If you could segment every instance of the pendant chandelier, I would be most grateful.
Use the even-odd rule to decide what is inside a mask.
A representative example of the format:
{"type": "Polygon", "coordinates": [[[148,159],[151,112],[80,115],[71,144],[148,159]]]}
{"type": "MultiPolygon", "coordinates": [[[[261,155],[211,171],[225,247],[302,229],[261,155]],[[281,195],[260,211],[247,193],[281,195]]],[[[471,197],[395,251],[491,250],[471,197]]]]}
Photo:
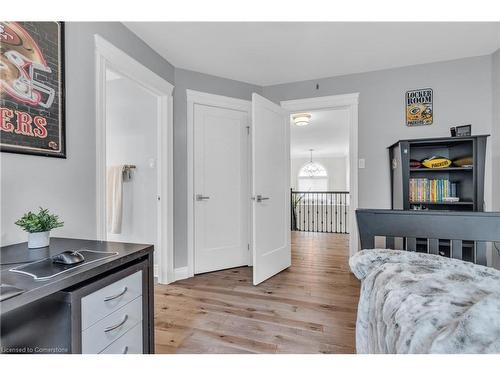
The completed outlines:
{"type": "Polygon", "coordinates": [[[327,173],[324,167],[317,163],[313,161],[313,156],[312,156],[314,149],[309,149],[310,153],[310,161],[303,167],[302,168],[300,172],[300,176],[305,177],[326,177],[327,173]]]}

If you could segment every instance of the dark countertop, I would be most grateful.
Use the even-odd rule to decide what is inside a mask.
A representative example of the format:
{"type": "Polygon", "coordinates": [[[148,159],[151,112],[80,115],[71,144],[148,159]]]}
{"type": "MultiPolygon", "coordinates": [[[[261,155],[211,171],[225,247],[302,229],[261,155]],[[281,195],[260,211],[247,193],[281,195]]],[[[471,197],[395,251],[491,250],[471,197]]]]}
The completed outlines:
{"type": "Polygon", "coordinates": [[[0,259],[2,263],[24,262],[16,264],[6,264],[0,266],[0,280],[2,284],[9,284],[25,290],[22,294],[0,302],[0,314],[5,313],[54,293],[90,279],[112,269],[153,253],[153,245],[122,243],[102,241],[60,238],[51,238],[49,247],[38,249],[28,249],[26,242],[24,243],[6,246],[1,248],[0,259]],[[81,266],[45,281],[36,281],[30,276],[12,272],[8,270],[31,260],[34,261],[49,257],[67,250],[78,250],[85,249],[100,251],[118,252],[118,255],[89,264],[81,266]]]}

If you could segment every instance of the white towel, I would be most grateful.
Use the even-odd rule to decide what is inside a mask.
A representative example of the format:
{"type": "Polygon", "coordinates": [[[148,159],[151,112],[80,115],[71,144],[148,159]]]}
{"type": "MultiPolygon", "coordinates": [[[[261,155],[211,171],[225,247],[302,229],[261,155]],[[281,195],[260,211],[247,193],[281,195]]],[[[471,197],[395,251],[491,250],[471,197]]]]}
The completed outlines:
{"type": "Polygon", "coordinates": [[[107,173],[107,195],[106,199],[107,213],[107,229],[108,233],[117,234],[121,233],[122,219],[122,206],[123,184],[123,175],[124,165],[108,166],[107,173]]]}

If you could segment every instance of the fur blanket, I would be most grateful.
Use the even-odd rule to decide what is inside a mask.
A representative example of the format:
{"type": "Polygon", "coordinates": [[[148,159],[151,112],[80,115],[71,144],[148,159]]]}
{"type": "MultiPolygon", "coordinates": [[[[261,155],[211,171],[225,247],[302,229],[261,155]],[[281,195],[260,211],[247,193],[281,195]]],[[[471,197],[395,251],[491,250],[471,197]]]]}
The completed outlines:
{"type": "Polygon", "coordinates": [[[403,251],[379,249],[360,251],[350,259],[351,270],[362,283],[358,312],[356,331],[356,344],[358,353],[500,353],[500,272],[494,269],[440,256],[403,251]]]}

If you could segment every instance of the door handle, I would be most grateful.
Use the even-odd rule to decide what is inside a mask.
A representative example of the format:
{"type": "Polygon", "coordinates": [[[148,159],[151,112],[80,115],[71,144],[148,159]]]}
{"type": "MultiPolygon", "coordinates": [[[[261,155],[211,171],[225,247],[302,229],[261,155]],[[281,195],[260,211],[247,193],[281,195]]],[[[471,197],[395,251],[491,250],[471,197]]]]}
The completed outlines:
{"type": "Polygon", "coordinates": [[[252,197],[252,200],[255,200],[257,202],[261,202],[265,200],[269,200],[271,198],[267,197],[263,197],[262,195],[257,195],[254,197],[252,197]]]}
{"type": "Polygon", "coordinates": [[[196,196],[196,200],[199,201],[208,200],[211,198],[208,196],[204,196],[201,194],[197,194],[196,196]]]}

